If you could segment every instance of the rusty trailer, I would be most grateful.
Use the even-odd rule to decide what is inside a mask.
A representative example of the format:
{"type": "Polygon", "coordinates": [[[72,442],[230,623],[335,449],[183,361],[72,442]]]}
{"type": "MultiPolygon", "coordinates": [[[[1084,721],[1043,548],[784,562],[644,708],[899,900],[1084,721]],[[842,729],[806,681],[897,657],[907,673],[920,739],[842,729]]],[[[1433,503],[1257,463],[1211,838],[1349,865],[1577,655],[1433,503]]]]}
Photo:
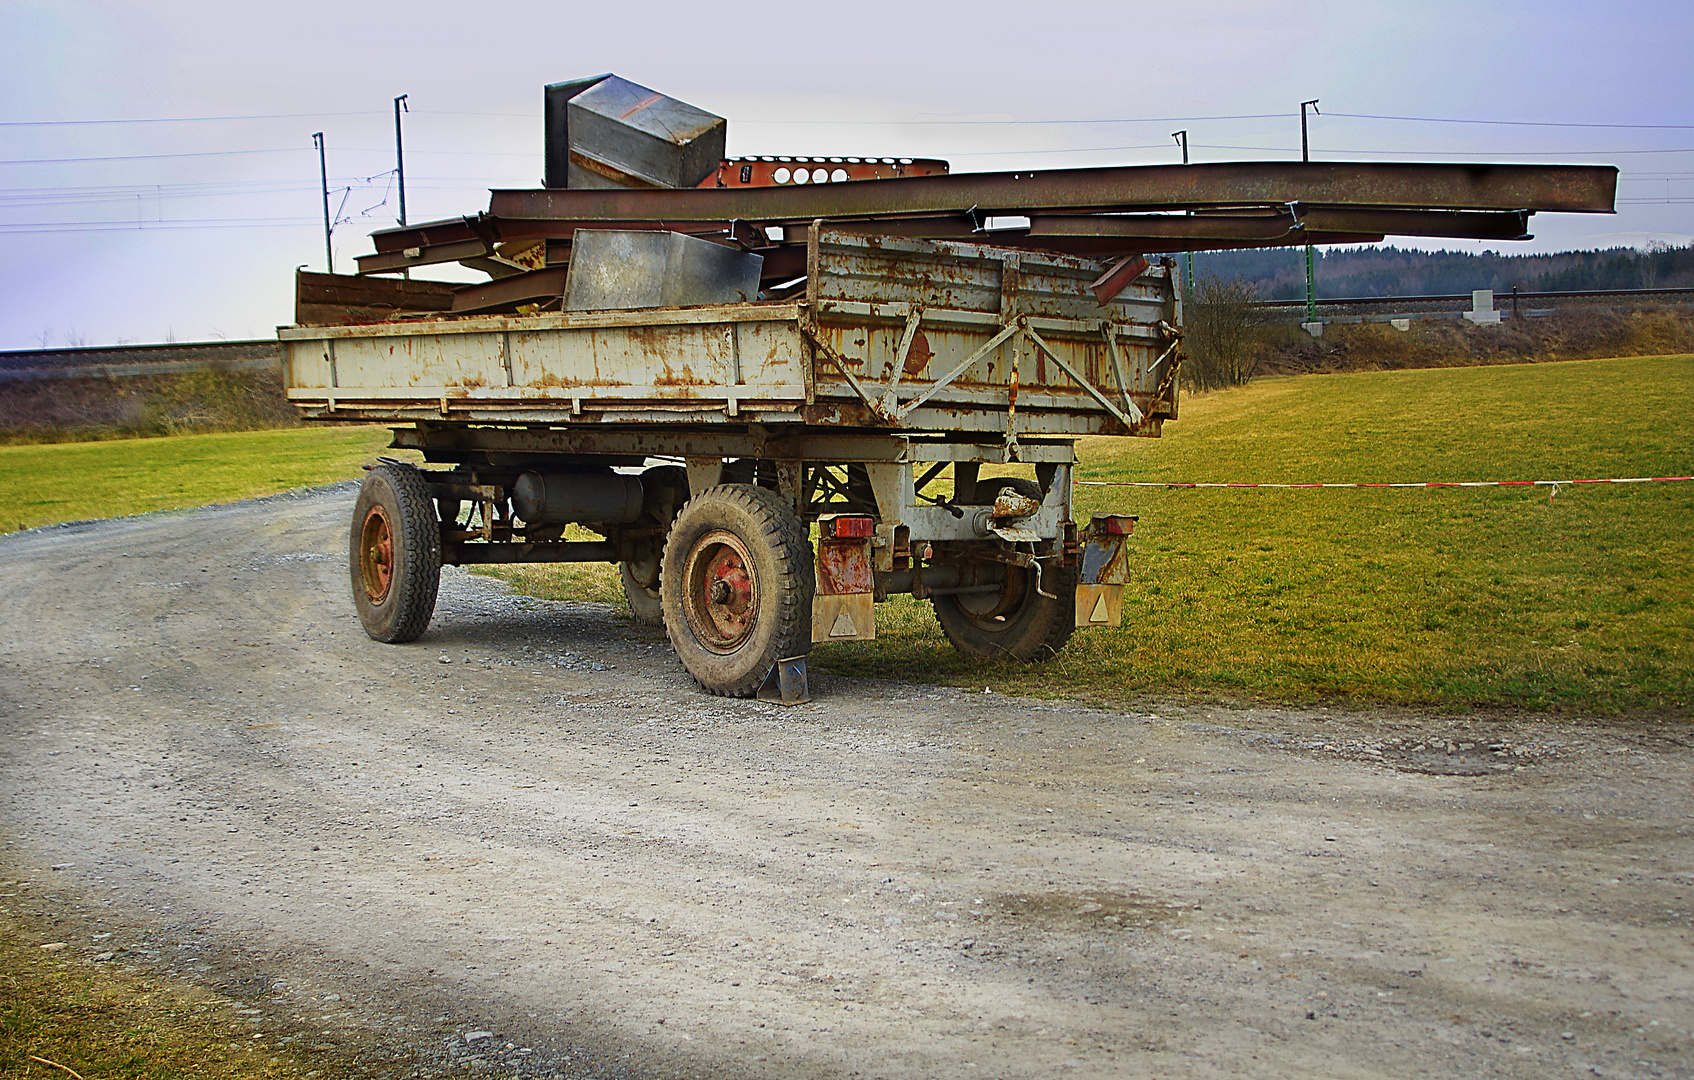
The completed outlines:
{"type": "Polygon", "coordinates": [[[1107,514],[1076,522],[1071,498],[1076,439],[1086,435],[1155,436],[1177,412],[1182,307],[1168,252],[1380,241],[1388,234],[1525,240],[1535,212],[1611,213],[1618,170],[1605,166],[1253,161],[954,175],[939,159],[724,157],[726,120],[608,73],[545,88],[545,186],[492,192],[487,213],[374,232],[361,276],[458,263],[491,276],[473,285],[299,273],[296,326],[280,330],[288,397],[313,420],[396,424],[393,446],[421,451],[429,470],[387,460],[371,470],[356,507],[350,545],[353,595],[368,633],[384,641],[413,640],[428,626],[442,564],[600,560],[618,564],[634,618],[664,626],[686,670],[712,693],[804,700],[804,657],[814,642],[874,637],[874,603],[896,593],[929,600],[949,640],[969,656],[1036,661],[1054,655],[1078,626],[1119,626],[1131,516],[1107,514]]]}
{"type": "Polygon", "coordinates": [[[618,564],[634,618],[665,628],[685,668],[709,692],[803,699],[804,657],[814,642],[875,637],[874,603],[897,593],[930,600],[951,643],[970,656],[1037,661],[1055,654],[1076,627],[1119,625],[1129,516],[1102,515],[1077,523],[1071,497],[1076,438],[1091,435],[1155,436],[1176,413],[1182,315],[1172,267],[950,241],[877,236],[812,227],[806,241],[805,283],[785,299],[689,307],[454,317],[435,312],[365,325],[298,325],[280,330],[288,397],[312,421],[395,424],[394,447],[420,451],[430,469],[386,461],[372,468],[360,496],[349,544],[354,598],[367,631],[385,642],[415,639],[430,621],[441,564],[596,560],[618,564]],[[1034,478],[1003,474],[1014,462],[1033,466],[1034,478]]]}

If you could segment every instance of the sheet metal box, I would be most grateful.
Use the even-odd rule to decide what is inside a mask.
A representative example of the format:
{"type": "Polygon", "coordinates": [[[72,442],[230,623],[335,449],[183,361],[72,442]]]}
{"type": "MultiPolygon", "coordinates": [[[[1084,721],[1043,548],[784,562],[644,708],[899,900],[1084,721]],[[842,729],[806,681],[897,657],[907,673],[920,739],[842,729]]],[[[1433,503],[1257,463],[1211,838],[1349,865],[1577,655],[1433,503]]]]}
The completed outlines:
{"type": "Polygon", "coordinates": [[[683,188],[696,186],[718,168],[725,151],[727,120],[614,75],[550,85],[546,93],[546,183],[548,187],[593,188],[683,188]]]}
{"type": "Polygon", "coordinates": [[[583,230],[577,233],[565,286],[564,311],[588,311],[683,307],[751,302],[757,298],[763,257],[679,233],[651,231],[583,230]]]}

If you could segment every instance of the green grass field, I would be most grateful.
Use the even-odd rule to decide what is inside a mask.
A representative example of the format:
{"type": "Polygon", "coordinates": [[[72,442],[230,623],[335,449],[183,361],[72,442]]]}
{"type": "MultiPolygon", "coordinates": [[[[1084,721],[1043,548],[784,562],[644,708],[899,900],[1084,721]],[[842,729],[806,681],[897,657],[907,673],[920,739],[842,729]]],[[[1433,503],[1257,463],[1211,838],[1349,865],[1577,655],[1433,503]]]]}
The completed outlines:
{"type": "Polygon", "coordinates": [[[242,499],[354,477],[388,445],[388,428],[364,427],[302,428],[73,443],[0,446],[0,532],[80,519],[110,517],[242,499]]]}
{"type": "MultiPolygon", "coordinates": [[[[1391,702],[1456,710],[1485,705],[1587,713],[1689,712],[1694,690],[1694,483],[1567,487],[1549,501],[1548,489],[1208,490],[1078,487],[1079,516],[1109,508],[1140,514],[1122,630],[1081,630],[1057,661],[1039,668],[974,671],[942,642],[926,609],[910,602],[885,605],[877,644],[854,654],[847,645],[819,648],[825,669],[989,685],[1016,691],[1113,698],[1129,694],[1168,694],[1284,701],[1391,702]]],[[[1583,478],[1689,474],[1694,464],[1694,356],[1285,378],[1189,400],[1162,440],[1091,440],[1083,445],[1080,479],[1162,481],[1389,481],[1583,478]]]]}
{"type": "MultiPolygon", "coordinates": [[[[1182,490],[1078,486],[1079,519],[1105,508],[1140,514],[1122,629],[1079,631],[1058,659],[1040,666],[984,665],[954,653],[925,604],[898,597],[879,607],[876,643],[818,645],[812,663],[819,670],[1103,700],[1149,695],[1294,702],[1387,702],[1452,710],[1500,706],[1602,715],[1689,712],[1694,693],[1694,483],[1683,483],[1548,489],[1182,490]]],[[[1081,447],[1083,480],[1304,482],[1541,479],[1688,474],[1694,466],[1694,357],[1683,356],[1265,379],[1244,389],[1187,399],[1161,440],[1094,439],[1081,447]]],[[[615,576],[603,567],[490,567],[491,572],[535,596],[621,602],[615,576]]]]}

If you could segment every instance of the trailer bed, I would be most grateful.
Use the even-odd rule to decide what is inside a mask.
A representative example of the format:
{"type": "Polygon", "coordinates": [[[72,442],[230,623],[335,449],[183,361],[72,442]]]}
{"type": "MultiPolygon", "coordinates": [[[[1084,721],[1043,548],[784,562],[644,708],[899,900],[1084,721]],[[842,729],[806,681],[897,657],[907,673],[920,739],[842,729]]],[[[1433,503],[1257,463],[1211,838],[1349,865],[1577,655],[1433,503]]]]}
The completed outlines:
{"type": "Polygon", "coordinates": [[[297,326],[280,329],[288,397],[310,420],[495,425],[790,425],[909,434],[939,433],[996,436],[1158,435],[1161,421],[1175,413],[1174,373],[1181,312],[1170,266],[1150,266],[1105,304],[1089,290],[1106,266],[1097,260],[955,242],[893,238],[817,229],[808,240],[806,289],[792,299],[706,307],[474,317],[430,316],[351,326],[297,326]]]}

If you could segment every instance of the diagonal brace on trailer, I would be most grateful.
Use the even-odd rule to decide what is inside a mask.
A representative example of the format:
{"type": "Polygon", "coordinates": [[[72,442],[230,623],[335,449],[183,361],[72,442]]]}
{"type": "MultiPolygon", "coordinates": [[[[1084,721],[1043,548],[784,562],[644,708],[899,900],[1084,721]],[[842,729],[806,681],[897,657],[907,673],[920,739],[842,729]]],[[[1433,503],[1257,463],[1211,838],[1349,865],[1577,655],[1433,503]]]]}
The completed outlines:
{"type": "Polygon", "coordinates": [[[812,347],[825,357],[843,376],[856,395],[860,397],[871,410],[878,415],[883,415],[880,409],[878,400],[872,397],[853,373],[847,360],[825,341],[810,325],[806,324],[802,328],[812,347]]]}
{"type": "Polygon", "coordinates": [[[1085,391],[1124,425],[1132,428],[1142,421],[1143,415],[1131,401],[1130,406],[1136,416],[1133,420],[1121,410],[1100,390],[1078,372],[1054,350],[1045,341],[1034,329],[1028,326],[1026,319],[1019,319],[1019,331],[1038,348],[1085,391]]]}
{"type": "MultiPolygon", "coordinates": [[[[1131,398],[1125,365],[1116,338],[1116,327],[1109,322],[1102,325],[1102,330],[1107,346],[1112,365],[1114,378],[1118,386],[1123,405],[1138,425],[1145,416],[1131,398]]],[[[1175,349],[1175,342],[1169,347],[1175,349]]],[[[1153,366],[1163,360],[1163,356],[1153,366]]]]}
{"type": "MultiPolygon", "coordinates": [[[[877,415],[889,423],[897,424],[997,348],[1016,337],[1026,338],[1122,424],[1132,429],[1145,422],[1145,414],[1130,396],[1127,375],[1111,325],[1102,326],[1112,359],[1113,372],[1123,404],[1122,409],[1065,360],[1021,317],[1005,325],[987,342],[909,401],[898,405],[896,394],[905,359],[922,317],[922,307],[915,307],[909,316],[896,361],[896,369],[880,395],[876,395],[851,371],[852,365],[819,335],[807,334],[814,346],[843,376],[853,391],[877,415]]],[[[1150,367],[1156,368],[1171,355],[1179,343],[1173,342],[1150,367]]]]}
{"type": "Polygon", "coordinates": [[[901,421],[914,410],[950,384],[967,370],[1020,331],[1020,323],[1012,323],[1005,326],[990,340],[933,383],[913,399],[893,410],[892,416],[885,412],[877,405],[872,405],[880,413],[893,422],[901,421]]]}
{"type": "Polygon", "coordinates": [[[905,366],[922,319],[925,308],[921,305],[914,305],[908,316],[907,323],[897,350],[892,373],[878,404],[877,411],[887,417],[897,405],[897,391],[905,371],[905,366]]]}

